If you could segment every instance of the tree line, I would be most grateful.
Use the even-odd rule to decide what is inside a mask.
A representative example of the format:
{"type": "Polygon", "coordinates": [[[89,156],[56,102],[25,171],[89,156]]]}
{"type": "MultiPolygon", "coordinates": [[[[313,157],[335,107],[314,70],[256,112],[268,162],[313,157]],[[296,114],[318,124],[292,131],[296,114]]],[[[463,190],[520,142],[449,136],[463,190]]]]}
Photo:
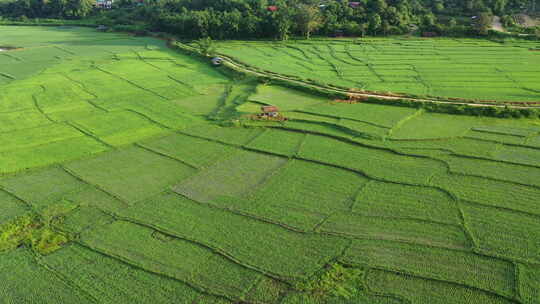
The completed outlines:
{"type": "Polygon", "coordinates": [[[9,18],[61,18],[65,19],[94,18],[98,23],[108,25],[131,25],[135,28],[147,30],[168,32],[187,39],[210,37],[214,39],[243,39],[272,38],[284,40],[293,35],[309,38],[312,34],[336,36],[393,35],[409,33],[416,30],[443,35],[484,34],[490,25],[487,18],[492,14],[504,16],[517,12],[537,9],[539,0],[363,0],[359,1],[339,0],[116,0],[111,10],[102,10],[94,8],[95,0],[15,0],[0,3],[0,15],[9,18]],[[472,15],[479,17],[477,21],[471,19],[472,15]]]}

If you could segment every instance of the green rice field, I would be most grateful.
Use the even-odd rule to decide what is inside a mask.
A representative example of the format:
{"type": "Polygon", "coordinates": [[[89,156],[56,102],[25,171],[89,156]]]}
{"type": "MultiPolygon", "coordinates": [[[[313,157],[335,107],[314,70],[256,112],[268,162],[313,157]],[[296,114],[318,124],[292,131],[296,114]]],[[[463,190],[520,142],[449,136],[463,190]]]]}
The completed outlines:
{"type": "Polygon", "coordinates": [[[264,70],[349,88],[354,88],[383,93],[389,92],[410,95],[497,101],[540,101],[540,52],[531,51],[539,46],[539,41],[507,41],[502,43],[479,39],[421,38],[402,38],[362,38],[354,40],[343,39],[279,42],[251,42],[237,41],[217,43],[217,51],[239,61],[264,70]]]}
{"type": "MultiPolygon", "coordinates": [[[[540,120],[536,118],[507,119],[435,113],[419,108],[364,103],[346,104],[245,77],[236,77],[199,59],[168,49],[162,40],[70,27],[0,27],[0,44],[19,47],[0,54],[0,304],[52,303],[313,304],[540,304],[540,120]],[[262,105],[278,105],[287,121],[252,120],[262,105]]],[[[345,86],[392,91],[399,82],[403,92],[472,98],[539,100],[539,56],[528,52],[526,41],[503,45],[477,40],[407,40],[373,39],[355,43],[318,41],[285,45],[256,42],[228,42],[219,46],[220,51],[280,73],[306,75],[345,86]],[[492,79],[497,87],[481,86],[492,79]]]]}

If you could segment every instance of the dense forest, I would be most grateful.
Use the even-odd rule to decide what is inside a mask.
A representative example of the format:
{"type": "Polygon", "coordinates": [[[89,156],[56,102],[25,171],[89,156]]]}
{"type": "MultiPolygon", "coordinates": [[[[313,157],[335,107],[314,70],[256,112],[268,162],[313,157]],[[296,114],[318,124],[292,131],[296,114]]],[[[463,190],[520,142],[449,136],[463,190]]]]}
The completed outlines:
{"type": "Polygon", "coordinates": [[[392,35],[409,33],[416,30],[441,35],[471,35],[486,34],[491,22],[491,15],[500,15],[505,26],[512,26],[513,20],[510,15],[515,13],[540,9],[540,0],[364,0],[360,1],[334,0],[116,0],[110,10],[96,9],[94,0],[10,0],[0,3],[0,15],[6,18],[17,18],[22,21],[28,18],[49,18],[66,19],[93,18],[97,23],[107,25],[127,25],[137,29],[169,32],[184,38],[210,37],[214,39],[234,39],[265,38],[287,39],[291,35],[308,37],[312,34],[335,36],[392,35]]]}

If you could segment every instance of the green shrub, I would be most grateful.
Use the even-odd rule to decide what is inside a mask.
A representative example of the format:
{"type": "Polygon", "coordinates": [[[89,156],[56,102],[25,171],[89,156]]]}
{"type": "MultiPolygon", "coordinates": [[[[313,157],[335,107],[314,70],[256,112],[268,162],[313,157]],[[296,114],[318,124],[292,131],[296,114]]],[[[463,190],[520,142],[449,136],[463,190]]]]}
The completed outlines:
{"type": "Polygon", "coordinates": [[[355,268],[351,268],[335,263],[328,266],[321,275],[309,281],[298,283],[295,287],[301,291],[305,292],[307,297],[323,298],[334,297],[340,297],[348,299],[353,296],[361,285],[361,280],[363,273],[362,269],[355,268]]]}
{"type": "Polygon", "coordinates": [[[27,245],[39,254],[46,255],[59,249],[70,240],[63,234],[53,230],[46,224],[35,214],[26,214],[0,226],[0,251],[12,250],[22,245],[27,245]]]}

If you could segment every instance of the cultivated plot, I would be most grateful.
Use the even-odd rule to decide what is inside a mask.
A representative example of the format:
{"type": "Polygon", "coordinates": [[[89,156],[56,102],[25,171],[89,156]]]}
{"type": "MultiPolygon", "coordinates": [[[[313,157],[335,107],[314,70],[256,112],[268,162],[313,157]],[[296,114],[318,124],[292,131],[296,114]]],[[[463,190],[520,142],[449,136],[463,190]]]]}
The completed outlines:
{"type": "MultiPolygon", "coordinates": [[[[534,304],[540,303],[540,125],[537,119],[502,119],[442,114],[415,108],[363,103],[348,104],[251,79],[233,79],[207,63],[166,48],[164,41],[71,27],[0,27],[0,45],[17,45],[22,49],[0,53],[0,282],[0,303],[32,303],[333,304],[491,303],[534,304]],[[263,105],[277,105],[286,121],[251,120],[263,105]]],[[[528,50],[529,42],[520,41],[507,45],[481,40],[457,39],[369,39],[356,41],[338,40],[295,41],[284,44],[263,42],[219,42],[218,50],[260,68],[351,88],[464,98],[529,101],[538,99],[538,57],[528,50]]]]}
{"type": "Polygon", "coordinates": [[[450,98],[462,98],[475,100],[518,101],[540,101],[539,88],[540,56],[529,50],[537,44],[532,41],[521,41],[506,45],[487,40],[441,38],[437,39],[401,38],[362,38],[354,40],[342,39],[338,40],[316,39],[309,41],[292,41],[287,43],[230,41],[218,43],[218,51],[239,61],[264,70],[343,87],[361,89],[383,93],[388,92],[422,96],[436,96],[450,98]]]}

